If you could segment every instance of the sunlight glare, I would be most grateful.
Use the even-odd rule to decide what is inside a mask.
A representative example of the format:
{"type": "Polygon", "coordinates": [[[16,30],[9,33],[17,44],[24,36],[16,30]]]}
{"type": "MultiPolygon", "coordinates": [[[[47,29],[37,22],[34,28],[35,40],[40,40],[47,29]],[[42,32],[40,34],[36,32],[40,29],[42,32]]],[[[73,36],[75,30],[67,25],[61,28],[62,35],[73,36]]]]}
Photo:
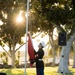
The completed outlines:
{"type": "Polygon", "coordinates": [[[0,19],[0,25],[3,25],[3,23],[0,19]]]}
{"type": "Polygon", "coordinates": [[[16,21],[20,23],[23,22],[23,18],[19,15],[16,20],[16,21]]]}
{"type": "Polygon", "coordinates": [[[23,19],[22,15],[23,11],[20,11],[20,12],[16,19],[16,22],[22,23],[24,19],[23,19]]]}

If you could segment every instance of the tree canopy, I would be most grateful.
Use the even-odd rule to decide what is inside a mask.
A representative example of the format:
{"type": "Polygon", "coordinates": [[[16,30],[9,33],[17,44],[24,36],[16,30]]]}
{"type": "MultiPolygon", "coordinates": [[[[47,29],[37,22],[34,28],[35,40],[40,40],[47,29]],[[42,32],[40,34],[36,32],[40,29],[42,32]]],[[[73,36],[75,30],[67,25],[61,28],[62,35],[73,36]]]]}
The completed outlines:
{"type": "Polygon", "coordinates": [[[14,67],[15,55],[15,51],[16,53],[15,48],[17,43],[23,43],[21,39],[21,37],[25,35],[25,17],[26,5],[26,1],[22,0],[9,0],[11,1],[5,0],[0,0],[0,19],[3,23],[3,25],[0,25],[0,39],[1,37],[0,41],[0,45],[2,45],[2,48],[6,43],[8,45],[10,54],[8,52],[9,55],[12,59],[12,67],[14,67]],[[16,20],[18,17],[19,16],[23,18],[23,22],[16,21],[16,20]]]}
{"type": "MultiPolygon", "coordinates": [[[[74,33],[75,29],[75,7],[74,0],[32,0],[31,3],[30,9],[29,12],[29,30],[31,30],[33,32],[42,31],[52,34],[54,28],[56,27],[61,31],[65,31],[69,36],[74,33]]],[[[10,51],[10,58],[11,56],[14,61],[14,57],[12,55],[16,54],[15,53],[15,47],[17,43],[22,43],[21,38],[21,37],[25,35],[25,16],[27,1],[23,0],[9,0],[11,1],[5,0],[0,0],[0,19],[3,23],[3,25],[0,25],[0,45],[4,46],[5,42],[9,47],[10,51]],[[16,18],[20,13],[20,16],[22,16],[24,20],[22,23],[17,22],[19,23],[17,23],[16,18]]]]}
{"type": "Polygon", "coordinates": [[[37,23],[38,27],[36,28],[40,27],[40,30],[44,30],[42,31],[47,30],[45,31],[53,29],[55,27],[62,29],[61,31],[66,31],[68,35],[69,34],[71,34],[75,31],[72,30],[75,30],[75,27],[73,23],[74,21],[74,11],[73,4],[72,0],[50,0],[52,1],[48,0],[38,0],[40,1],[33,0],[32,3],[32,9],[36,11],[37,12],[35,16],[34,14],[35,18],[37,15],[39,16],[36,18],[34,19],[36,20],[35,23],[36,23],[35,26],[37,23]],[[38,18],[38,21],[37,19],[38,18]]]}

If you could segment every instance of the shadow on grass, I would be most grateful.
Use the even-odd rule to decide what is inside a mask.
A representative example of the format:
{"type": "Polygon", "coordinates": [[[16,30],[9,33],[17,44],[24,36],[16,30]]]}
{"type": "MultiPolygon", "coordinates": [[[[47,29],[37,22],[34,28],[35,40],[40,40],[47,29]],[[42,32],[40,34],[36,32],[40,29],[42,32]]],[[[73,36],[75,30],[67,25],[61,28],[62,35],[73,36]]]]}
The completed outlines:
{"type": "MultiPolygon", "coordinates": [[[[20,70],[8,69],[1,69],[0,72],[5,73],[8,75],[24,75],[24,72],[20,70]]],[[[26,75],[28,75],[27,73],[26,75]]]]}
{"type": "MultiPolygon", "coordinates": [[[[25,75],[24,73],[25,73],[23,69],[0,69],[0,72],[5,73],[8,75],[25,75]]],[[[33,72],[35,71],[30,70],[28,71],[27,71],[26,75],[33,75],[37,75],[33,72]]]]}
{"type": "MultiPolygon", "coordinates": [[[[25,74],[24,69],[0,69],[0,72],[3,72],[7,74],[8,75],[25,75],[24,72],[25,74]]],[[[57,68],[53,68],[49,67],[50,68],[45,68],[45,72],[44,70],[45,75],[75,75],[74,71],[75,73],[75,70],[72,70],[73,73],[67,74],[65,74],[57,73],[57,68]]],[[[36,69],[34,68],[27,68],[26,71],[26,75],[36,75],[36,69]]]]}
{"type": "Polygon", "coordinates": [[[60,73],[57,75],[74,75],[74,73],[68,73],[64,74],[60,73]]]}
{"type": "Polygon", "coordinates": [[[5,73],[8,75],[10,75],[11,71],[12,70],[6,69],[1,69],[0,72],[5,73]]]}

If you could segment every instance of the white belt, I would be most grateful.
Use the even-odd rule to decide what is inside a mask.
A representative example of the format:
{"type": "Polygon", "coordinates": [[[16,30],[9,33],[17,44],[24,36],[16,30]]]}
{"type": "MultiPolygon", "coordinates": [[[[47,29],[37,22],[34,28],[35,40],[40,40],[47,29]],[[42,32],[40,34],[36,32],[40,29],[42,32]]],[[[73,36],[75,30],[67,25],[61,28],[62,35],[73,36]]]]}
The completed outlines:
{"type": "Polygon", "coordinates": [[[40,61],[42,61],[42,59],[37,59],[40,61]]]}

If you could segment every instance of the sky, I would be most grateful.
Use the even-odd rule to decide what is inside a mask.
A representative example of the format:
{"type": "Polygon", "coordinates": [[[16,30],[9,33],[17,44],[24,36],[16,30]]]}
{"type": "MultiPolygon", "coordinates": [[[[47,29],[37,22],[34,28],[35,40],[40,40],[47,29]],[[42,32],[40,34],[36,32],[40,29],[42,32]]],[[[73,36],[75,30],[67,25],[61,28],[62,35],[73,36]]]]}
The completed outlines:
{"type": "MultiPolygon", "coordinates": [[[[41,39],[41,34],[44,34],[42,32],[40,35],[36,37],[33,39],[32,38],[32,43],[35,50],[37,51],[38,49],[38,44],[42,42],[43,40],[46,45],[47,43],[49,40],[49,39],[48,35],[46,35],[42,38],[41,39]]],[[[25,49],[25,45],[20,49],[24,51],[25,49]]],[[[24,41],[25,43],[25,37],[22,37],[22,38],[24,41]]],[[[38,35],[40,33],[36,33],[34,36],[38,35]]]]}
{"type": "MultiPolygon", "coordinates": [[[[44,41],[44,42],[46,45],[49,40],[49,36],[47,35],[46,35],[42,38],[41,39],[42,34],[43,34],[45,33],[41,33],[41,34],[33,39],[32,40],[33,46],[36,51],[38,50],[38,44],[43,41],[44,41]]],[[[54,37],[53,35],[54,41],[56,39],[58,35],[56,31],[58,30],[55,28],[53,34],[54,32],[54,37]]],[[[25,51],[25,45],[24,45],[18,50],[25,51]]],[[[8,51],[9,50],[8,46],[3,47],[8,51]]],[[[23,37],[22,38],[22,39],[25,43],[25,39],[27,38],[23,37]]],[[[0,51],[3,51],[2,47],[0,45],[0,51]]],[[[21,45],[17,44],[16,49],[21,45]]],[[[34,36],[38,34],[37,32],[34,36]]]]}
{"type": "MultiPolygon", "coordinates": [[[[38,44],[43,41],[45,42],[46,45],[49,40],[49,37],[50,36],[46,35],[42,38],[41,39],[42,34],[43,34],[45,33],[41,33],[41,34],[32,40],[33,44],[35,50],[38,50],[38,44]]],[[[57,29],[55,27],[53,34],[54,32],[54,37],[53,35],[54,41],[57,37],[55,36],[59,36],[57,34],[57,29]]],[[[21,13],[23,12],[20,12],[19,17],[18,15],[16,20],[19,22],[21,20],[22,22],[21,13]]],[[[24,45],[18,50],[25,51],[25,45],[24,45]]],[[[7,50],[9,50],[8,46],[3,47],[7,50]]],[[[26,38],[24,37],[22,37],[22,38],[25,43],[26,38]]],[[[3,23],[0,19],[0,25],[4,24],[3,23]]],[[[21,45],[17,44],[16,49],[21,45]]],[[[0,51],[2,51],[3,50],[1,46],[0,47],[0,51]]],[[[37,35],[39,33],[34,34],[37,35]]]]}

